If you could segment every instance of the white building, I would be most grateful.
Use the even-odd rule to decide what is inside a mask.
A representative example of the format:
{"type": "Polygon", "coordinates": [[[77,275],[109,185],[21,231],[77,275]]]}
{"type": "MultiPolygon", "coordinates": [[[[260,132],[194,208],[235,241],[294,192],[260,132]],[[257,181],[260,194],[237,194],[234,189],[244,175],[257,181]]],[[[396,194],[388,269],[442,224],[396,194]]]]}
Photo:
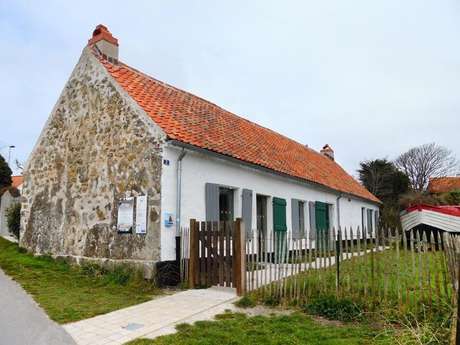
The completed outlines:
{"type": "Polygon", "coordinates": [[[35,252],[45,252],[71,256],[154,262],[174,260],[176,256],[176,233],[181,226],[188,226],[190,219],[217,221],[242,217],[247,230],[258,229],[263,232],[292,231],[295,236],[308,236],[308,228],[374,226],[378,215],[379,201],[335,162],[333,150],[327,145],[319,152],[229,112],[203,99],[159,81],[119,61],[118,42],[103,25],[95,30],[55,107],[25,168],[24,196],[21,245],[35,252]],[[137,212],[144,209],[137,202],[139,196],[147,196],[146,213],[139,216],[137,212]],[[148,222],[138,224],[139,219],[148,222]]]}
{"type": "Polygon", "coordinates": [[[7,222],[7,218],[6,214],[8,209],[14,204],[20,202],[20,192],[22,188],[22,176],[12,176],[12,185],[6,188],[2,191],[0,191],[0,236],[7,237],[11,237],[8,227],[7,222]]]}

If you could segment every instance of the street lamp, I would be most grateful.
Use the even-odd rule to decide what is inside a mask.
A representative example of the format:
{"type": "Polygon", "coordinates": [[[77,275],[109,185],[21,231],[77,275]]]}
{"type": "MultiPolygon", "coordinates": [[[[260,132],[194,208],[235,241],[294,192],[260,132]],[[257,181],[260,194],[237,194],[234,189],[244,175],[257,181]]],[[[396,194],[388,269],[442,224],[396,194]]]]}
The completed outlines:
{"type": "Polygon", "coordinates": [[[8,165],[10,166],[11,153],[12,149],[16,148],[15,147],[14,145],[10,145],[9,147],[8,145],[8,165]]]}

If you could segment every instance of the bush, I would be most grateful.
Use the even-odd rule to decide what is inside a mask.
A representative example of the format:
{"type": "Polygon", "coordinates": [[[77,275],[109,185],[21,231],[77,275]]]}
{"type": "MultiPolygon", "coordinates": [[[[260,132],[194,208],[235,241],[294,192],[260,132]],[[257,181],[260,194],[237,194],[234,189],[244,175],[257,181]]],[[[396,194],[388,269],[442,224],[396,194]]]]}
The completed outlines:
{"type": "Polygon", "coordinates": [[[323,297],[316,299],[310,303],[306,304],[303,309],[308,313],[325,317],[332,320],[349,321],[357,321],[362,319],[363,309],[359,305],[348,299],[340,299],[340,300],[333,296],[328,297],[323,297]]]}
{"type": "Polygon", "coordinates": [[[235,305],[240,308],[251,308],[256,306],[256,301],[251,297],[247,295],[246,295],[234,303],[236,304],[235,305]]]}
{"type": "Polygon", "coordinates": [[[19,239],[20,229],[20,219],[21,205],[20,203],[16,203],[12,205],[6,210],[7,224],[9,230],[12,235],[19,239]]]}

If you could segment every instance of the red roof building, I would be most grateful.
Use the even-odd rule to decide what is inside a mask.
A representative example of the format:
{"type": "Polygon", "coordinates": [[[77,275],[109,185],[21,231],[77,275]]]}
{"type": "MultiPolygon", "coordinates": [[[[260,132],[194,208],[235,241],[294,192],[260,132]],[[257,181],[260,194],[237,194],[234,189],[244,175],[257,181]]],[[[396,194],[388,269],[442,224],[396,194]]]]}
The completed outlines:
{"type": "Polygon", "coordinates": [[[460,176],[457,176],[453,177],[445,177],[431,178],[428,187],[429,192],[434,194],[441,193],[446,193],[450,192],[454,190],[460,190],[460,176]]]}
{"type": "Polygon", "coordinates": [[[300,238],[315,237],[318,230],[332,233],[338,226],[357,229],[366,226],[370,234],[378,223],[380,201],[342,168],[336,161],[337,155],[329,144],[318,152],[283,135],[250,121],[197,96],[160,81],[119,60],[120,43],[104,25],[98,25],[78,61],[30,156],[24,171],[21,245],[33,252],[121,260],[134,260],[143,264],[175,260],[177,255],[176,236],[194,219],[213,222],[230,221],[240,218],[248,235],[285,231],[300,238]]]}
{"type": "MultiPolygon", "coordinates": [[[[116,59],[108,59],[102,54],[96,54],[109,73],[123,88],[165,132],[169,139],[175,140],[237,159],[287,175],[325,186],[334,190],[353,195],[376,202],[380,201],[360,184],[327,154],[322,154],[274,131],[256,124],[232,113],[204,99],[160,81],[139,71],[116,59]]],[[[103,39],[108,36],[108,32],[102,33],[98,31],[96,38],[103,39]]],[[[323,149],[326,153],[333,151],[330,147],[326,145],[323,149]]],[[[103,26],[98,26],[98,30],[108,30],[103,26]]],[[[99,40],[91,39],[89,43],[94,44],[99,40]]]]}

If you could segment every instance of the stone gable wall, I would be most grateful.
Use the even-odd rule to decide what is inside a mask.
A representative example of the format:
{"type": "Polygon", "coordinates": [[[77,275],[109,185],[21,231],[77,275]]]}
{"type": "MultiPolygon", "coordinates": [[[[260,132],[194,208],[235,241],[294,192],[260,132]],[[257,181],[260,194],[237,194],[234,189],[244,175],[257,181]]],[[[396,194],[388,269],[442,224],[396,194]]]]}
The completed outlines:
{"type": "Polygon", "coordinates": [[[162,154],[164,134],[113,80],[91,52],[86,48],[53,111],[26,166],[22,196],[21,245],[34,253],[93,258],[106,258],[121,260],[160,261],[160,197],[162,154]],[[126,195],[148,194],[148,227],[146,235],[128,234],[119,234],[116,229],[116,223],[118,201],[126,195]]]}

